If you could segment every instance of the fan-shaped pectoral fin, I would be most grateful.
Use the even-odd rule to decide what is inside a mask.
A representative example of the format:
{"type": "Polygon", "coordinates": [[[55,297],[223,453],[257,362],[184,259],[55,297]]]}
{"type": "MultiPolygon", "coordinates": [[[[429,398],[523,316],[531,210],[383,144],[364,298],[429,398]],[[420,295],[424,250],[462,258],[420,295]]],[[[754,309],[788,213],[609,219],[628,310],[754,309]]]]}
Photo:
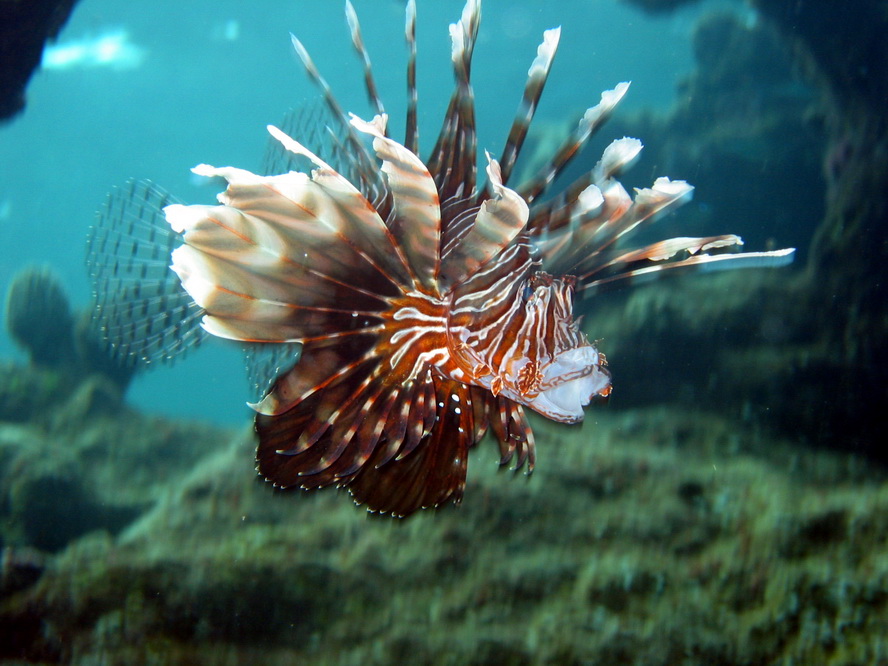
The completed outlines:
{"type": "Polygon", "coordinates": [[[438,277],[440,270],[440,256],[441,218],[439,196],[434,180],[420,158],[396,141],[384,135],[386,115],[378,115],[369,123],[352,114],[351,123],[356,129],[373,136],[373,146],[382,164],[393,200],[393,214],[388,222],[388,227],[407,258],[416,280],[432,293],[438,294],[438,277]]]}

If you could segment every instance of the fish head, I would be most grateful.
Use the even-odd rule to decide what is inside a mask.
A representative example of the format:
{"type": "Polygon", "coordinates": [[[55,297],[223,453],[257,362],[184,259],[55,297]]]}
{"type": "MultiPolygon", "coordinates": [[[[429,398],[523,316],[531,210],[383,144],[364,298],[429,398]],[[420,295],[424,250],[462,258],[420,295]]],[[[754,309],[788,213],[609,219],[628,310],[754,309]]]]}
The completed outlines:
{"type": "Polygon", "coordinates": [[[536,272],[528,278],[521,289],[516,290],[514,301],[494,328],[486,318],[484,329],[496,333],[484,335],[470,326],[459,332],[460,343],[454,350],[454,358],[472,383],[486,388],[497,396],[501,395],[558,422],[577,423],[583,419],[583,409],[596,396],[607,396],[611,389],[611,380],[605,358],[579,328],[580,320],[575,320],[572,313],[574,281],[572,277],[556,278],[543,272],[536,272]]]}
{"type": "Polygon", "coordinates": [[[610,374],[605,367],[606,359],[580,329],[580,321],[573,318],[573,295],[575,282],[573,277],[555,278],[543,271],[531,276],[524,294],[527,298],[524,309],[524,322],[516,331],[515,354],[504,367],[508,369],[510,383],[514,383],[519,397],[517,401],[552,420],[575,424],[583,419],[583,408],[596,396],[607,396],[611,388],[610,374]]]}
{"type": "Polygon", "coordinates": [[[576,423],[583,420],[583,409],[595,396],[607,396],[611,389],[611,381],[610,372],[606,369],[604,357],[593,344],[587,344],[563,351],[541,366],[537,385],[534,390],[528,392],[519,402],[552,420],[567,423],[576,423]]]}

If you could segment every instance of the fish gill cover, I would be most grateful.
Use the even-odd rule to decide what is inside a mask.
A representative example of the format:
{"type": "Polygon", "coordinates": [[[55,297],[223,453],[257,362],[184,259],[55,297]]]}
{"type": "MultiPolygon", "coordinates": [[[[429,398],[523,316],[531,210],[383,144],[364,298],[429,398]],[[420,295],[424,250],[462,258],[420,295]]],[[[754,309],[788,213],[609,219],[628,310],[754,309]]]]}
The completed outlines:
{"type": "Polygon", "coordinates": [[[586,404],[612,391],[606,359],[574,319],[574,303],[610,286],[694,270],[772,266],[789,264],[794,250],[737,253],[741,239],[734,235],[672,238],[641,247],[626,244],[632,233],[691,198],[691,185],[663,177],[631,196],[617,179],[643,149],[637,138],[613,140],[594,168],[557,193],[546,190],[627,93],[628,82],[604,92],[538,172],[511,187],[509,182],[555,57],[561,28],[545,30],[500,157],[484,152],[485,182],[479,183],[471,64],[481,17],[480,0],[468,0],[459,21],[450,26],[455,87],[433,150],[420,160],[416,81],[415,2],[407,2],[408,99],[404,140],[392,138],[354,9],[346,2],[346,17],[375,116],[368,120],[345,112],[299,39],[292,44],[324,100],[282,128],[267,128],[278,143],[264,176],[234,167],[196,166],[194,173],[228,181],[217,205],[183,205],[149,182],[134,181],[110,194],[89,239],[88,262],[96,292],[95,323],[113,349],[134,365],[173,360],[210,335],[243,342],[261,396],[256,404],[257,470],[279,488],[343,487],[370,510],[399,516],[462,499],[469,451],[490,431],[499,446],[501,464],[532,472],[537,454],[525,407],[564,424],[581,422],[586,404]]]}

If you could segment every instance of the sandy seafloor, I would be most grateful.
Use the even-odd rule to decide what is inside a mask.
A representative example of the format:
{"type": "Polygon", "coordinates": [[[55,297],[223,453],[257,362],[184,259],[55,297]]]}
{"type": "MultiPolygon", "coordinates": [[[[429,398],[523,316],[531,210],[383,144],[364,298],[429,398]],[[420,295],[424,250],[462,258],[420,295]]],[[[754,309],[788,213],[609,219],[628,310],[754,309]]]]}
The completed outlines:
{"type": "MultiPolygon", "coordinates": [[[[655,19],[613,2],[487,2],[474,74],[482,146],[500,145],[542,29],[563,23],[562,45],[530,145],[545,150],[551,135],[618,80],[634,81],[626,108],[602,132],[606,141],[638,129],[649,148],[631,177],[640,186],[664,172],[699,184],[695,201],[670,220],[667,235],[680,235],[685,222],[712,233],[742,232],[752,248],[796,244],[802,259],[784,272],[697,277],[645,287],[588,309],[587,330],[610,358],[616,387],[609,405],[592,404],[582,427],[561,426],[533,417],[539,461],[531,479],[497,468],[496,445],[486,440],[471,454],[464,502],[402,521],[369,515],[343,492],[277,493],[256,477],[241,358],[223,345],[210,345],[172,368],[139,375],[125,397],[97,375],[62,367],[36,367],[5,333],[0,342],[0,660],[4,663],[145,664],[785,664],[888,664],[888,494],[884,461],[871,442],[845,446],[840,432],[826,446],[812,447],[813,434],[794,432],[791,419],[817,410],[830,374],[817,375],[809,386],[784,382],[802,358],[822,352],[823,344],[794,330],[814,276],[803,274],[807,245],[822,212],[801,207],[823,197],[821,136],[803,120],[812,95],[795,81],[764,77],[754,49],[717,37],[757,31],[754,12],[730,2],[735,22],[709,24],[709,67],[722,46],[732,67],[757,74],[716,89],[713,68],[694,75],[694,22],[716,2],[655,19]],[[697,103],[711,115],[685,122],[697,103]]],[[[50,266],[78,314],[90,308],[81,248],[94,211],[109,188],[133,176],[152,178],[189,201],[209,201],[214,193],[191,179],[188,169],[199,161],[255,168],[261,159],[265,125],[313,93],[288,50],[287,30],[301,35],[346,106],[367,110],[338,2],[269,2],[257,13],[236,2],[124,3],[83,0],[61,40],[74,40],[121,28],[144,51],[134,67],[46,70],[33,81],[26,115],[0,130],[0,283],[4,288],[35,264],[50,266]]],[[[420,88],[424,141],[431,141],[450,90],[446,24],[457,18],[462,2],[419,2],[420,88]]],[[[394,111],[403,104],[402,3],[356,1],[384,96],[394,111]],[[397,58],[389,55],[390,34],[397,34],[397,58]]]]}

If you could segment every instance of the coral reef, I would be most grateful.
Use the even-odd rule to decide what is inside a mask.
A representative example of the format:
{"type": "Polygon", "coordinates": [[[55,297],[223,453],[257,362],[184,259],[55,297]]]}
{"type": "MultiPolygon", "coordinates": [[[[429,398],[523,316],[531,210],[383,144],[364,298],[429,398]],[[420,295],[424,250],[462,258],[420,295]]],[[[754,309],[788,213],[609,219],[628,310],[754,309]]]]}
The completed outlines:
{"type": "Polygon", "coordinates": [[[783,385],[788,394],[801,383],[809,389],[805,400],[792,403],[778,417],[785,429],[802,429],[821,442],[840,442],[886,460],[888,456],[883,443],[888,431],[884,415],[888,392],[883,370],[888,366],[888,318],[884,317],[888,294],[888,245],[882,240],[888,220],[888,204],[882,192],[888,179],[888,126],[884,110],[888,87],[888,44],[883,37],[888,29],[888,15],[881,0],[861,0],[850,6],[839,21],[835,21],[832,4],[822,0],[800,3],[784,0],[753,3],[777,29],[792,50],[796,63],[817,87],[822,99],[822,117],[829,139],[822,158],[826,177],[826,210],[812,247],[802,295],[810,315],[796,324],[812,331],[812,352],[783,385]]]}
{"type": "MultiPolygon", "coordinates": [[[[581,429],[541,423],[539,471],[528,481],[497,469],[495,448],[487,441],[472,464],[464,504],[402,521],[368,515],[329,493],[284,494],[257,480],[250,465],[252,437],[154,421],[133,413],[70,427],[58,466],[71,482],[133,512],[127,521],[91,525],[88,533],[70,536],[36,579],[0,597],[0,658],[65,663],[374,663],[624,663],[628,664],[875,663],[888,658],[888,482],[858,457],[818,451],[802,452],[739,423],[711,415],[657,408],[617,413],[600,408],[581,429]]],[[[53,461],[39,454],[15,460],[4,450],[2,486],[53,461]]],[[[0,426],[5,441],[13,439],[16,426],[0,426]]],[[[1,501],[6,523],[12,494],[1,501]]],[[[17,548],[30,547],[26,531],[17,548]]]]}
{"type": "MultiPolygon", "coordinates": [[[[45,372],[27,374],[30,379],[42,378],[43,383],[61,382],[75,385],[85,378],[100,376],[122,396],[139,366],[117,359],[100,336],[90,312],[73,313],[61,283],[49,267],[25,268],[13,278],[6,296],[5,323],[12,339],[27,352],[32,366],[45,372]]],[[[16,398],[19,393],[16,386],[7,386],[0,394],[0,413],[40,408],[40,405],[17,405],[16,398]]],[[[9,373],[19,381],[24,377],[11,368],[9,373]]]]}
{"type": "Polygon", "coordinates": [[[638,171],[668,171],[697,185],[696,200],[682,212],[682,228],[703,235],[724,227],[736,228],[752,246],[793,245],[799,247],[797,267],[759,276],[743,274],[701,281],[706,285],[657,285],[631,293],[626,301],[605,302],[596,297],[585,328],[614,362],[615,382],[614,404],[629,406],[666,400],[739,411],[804,442],[839,449],[855,449],[883,462],[888,458],[883,413],[888,397],[883,368],[888,367],[886,245],[878,239],[888,219],[883,189],[888,177],[888,125],[884,121],[884,92],[888,87],[883,40],[885,18],[870,1],[858,4],[849,20],[834,28],[823,3],[760,3],[762,20],[749,24],[730,14],[718,13],[702,19],[693,38],[699,69],[683,84],[677,104],[668,116],[639,115],[624,121],[618,130],[649,139],[638,171]],[[661,379],[652,384],[647,379],[653,367],[661,379]]]}
{"type": "Polygon", "coordinates": [[[17,274],[9,287],[6,297],[6,326],[13,340],[28,352],[32,364],[41,367],[57,367],[71,362],[75,354],[73,346],[73,318],[67,297],[59,280],[48,267],[26,269],[17,274]]]}

